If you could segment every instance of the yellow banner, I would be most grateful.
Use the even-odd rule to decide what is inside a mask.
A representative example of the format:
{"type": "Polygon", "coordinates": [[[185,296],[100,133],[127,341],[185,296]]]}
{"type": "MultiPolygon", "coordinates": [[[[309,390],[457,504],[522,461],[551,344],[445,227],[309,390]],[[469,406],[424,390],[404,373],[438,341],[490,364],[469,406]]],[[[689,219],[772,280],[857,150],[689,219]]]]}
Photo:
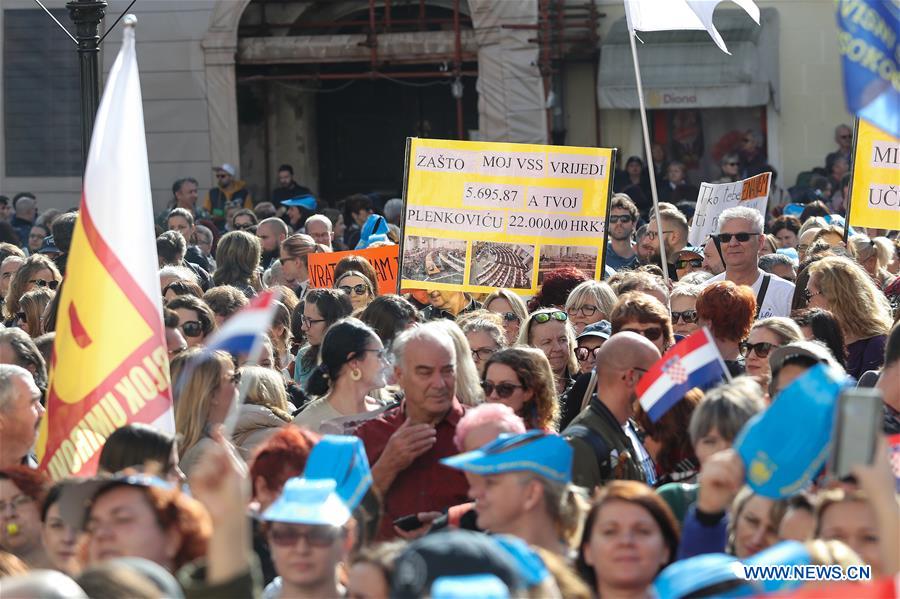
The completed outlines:
{"type": "Polygon", "coordinates": [[[401,289],[456,290],[486,293],[503,286],[524,295],[535,294],[547,272],[562,266],[573,266],[600,280],[604,246],[606,216],[616,149],[482,142],[468,142],[411,138],[408,145],[401,289]]]}
{"type": "Polygon", "coordinates": [[[853,167],[850,211],[848,218],[849,226],[896,230],[900,230],[900,139],[892,136],[862,119],[859,118],[853,167]]]}

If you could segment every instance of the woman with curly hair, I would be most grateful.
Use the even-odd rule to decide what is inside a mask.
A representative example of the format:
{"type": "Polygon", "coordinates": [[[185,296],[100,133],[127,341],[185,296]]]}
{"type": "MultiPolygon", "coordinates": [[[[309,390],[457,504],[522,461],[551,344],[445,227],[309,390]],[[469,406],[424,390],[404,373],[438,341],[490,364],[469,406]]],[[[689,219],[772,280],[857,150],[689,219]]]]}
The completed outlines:
{"type": "Polygon", "coordinates": [[[744,364],[740,360],[740,344],[749,334],[756,312],[756,298],[751,287],[739,285],[727,280],[716,282],[707,286],[698,297],[696,305],[699,324],[709,328],[719,351],[732,376],[736,376],[744,372],[744,364]]]}
{"type": "Polygon", "coordinates": [[[539,429],[549,432],[555,432],[559,415],[559,409],[553,374],[546,356],[538,349],[527,347],[513,347],[500,350],[492,355],[486,362],[482,383],[486,402],[499,402],[512,408],[516,414],[522,418],[527,429],[539,429]]]}

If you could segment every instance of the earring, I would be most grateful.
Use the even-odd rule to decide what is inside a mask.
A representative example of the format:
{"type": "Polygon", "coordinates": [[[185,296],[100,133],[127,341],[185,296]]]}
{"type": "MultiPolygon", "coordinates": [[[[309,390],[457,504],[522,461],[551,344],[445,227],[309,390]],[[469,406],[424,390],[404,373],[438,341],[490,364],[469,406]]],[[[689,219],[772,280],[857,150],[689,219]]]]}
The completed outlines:
{"type": "Polygon", "coordinates": [[[355,368],[350,372],[350,376],[353,381],[358,381],[361,379],[362,375],[361,371],[357,368],[355,368]]]}

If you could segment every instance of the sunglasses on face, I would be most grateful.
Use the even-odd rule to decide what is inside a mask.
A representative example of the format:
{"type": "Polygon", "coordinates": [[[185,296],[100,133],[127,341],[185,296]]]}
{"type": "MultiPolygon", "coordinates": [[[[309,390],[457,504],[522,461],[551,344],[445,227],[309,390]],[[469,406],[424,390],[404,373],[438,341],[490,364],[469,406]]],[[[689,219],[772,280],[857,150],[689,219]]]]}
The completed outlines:
{"type": "Polygon", "coordinates": [[[268,535],[270,542],[276,545],[284,547],[295,546],[302,537],[306,543],[313,547],[323,548],[331,546],[338,537],[340,532],[339,528],[328,526],[311,526],[305,531],[299,529],[294,527],[286,528],[274,528],[270,530],[268,535]]]}
{"type": "Polygon", "coordinates": [[[592,354],[595,360],[601,348],[599,347],[592,349],[585,347],[577,347],[575,350],[575,356],[579,362],[587,361],[592,354]]]}
{"type": "Polygon", "coordinates": [[[653,327],[642,330],[638,329],[623,328],[622,331],[625,332],[632,332],[637,334],[642,335],[651,341],[655,341],[659,339],[662,335],[663,331],[662,327],[653,327]]]}
{"type": "Polygon", "coordinates": [[[501,315],[505,322],[519,322],[520,320],[518,316],[513,312],[506,312],[501,315]]]}
{"type": "Polygon", "coordinates": [[[340,286],[339,289],[349,295],[355,295],[360,296],[365,295],[369,292],[365,284],[358,284],[353,286],[340,286]]]}
{"type": "Polygon", "coordinates": [[[203,333],[202,324],[198,321],[187,321],[180,324],[182,331],[185,336],[193,338],[200,337],[203,333]]]}
{"type": "Polygon", "coordinates": [[[583,317],[589,318],[594,316],[600,309],[596,306],[588,304],[585,304],[577,308],[573,307],[566,310],[570,318],[579,314],[583,317]]]}
{"type": "Polygon", "coordinates": [[[634,220],[631,215],[610,215],[609,220],[610,224],[624,223],[628,223],[634,220]]]}
{"type": "Polygon", "coordinates": [[[687,259],[685,260],[676,260],[675,265],[676,269],[682,269],[686,268],[690,266],[694,268],[701,268],[703,261],[702,259],[687,259]]]}
{"type": "Polygon", "coordinates": [[[240,230],[247,230],[252,229],[255,225],[251,222],[247,222],[243,223],[235,223],[235,229],[240,230]]]}
{"type": "Polygon", "coordinates": [[[721,243],[726,244],[731,242],[732,238],[736,238],[738,242],[742,243],[746,243],[753,237],[758,236],[758,233],[743,232],[734,234],[728,233],[721,233],[716,236],[721,243]]]}
{"type": "Polygon", "coordinates": [[[680,319],[687,324],[696,323],[698,319],[698,314],[696,310],[688,310],[684,311],[671,311],[671,319],[673,324],[677,323],[680,319]]]}
{"type": "Polygon", "coordinates": [[[566,312],[560,311],[556,311],[552,312],[544,312],[533,315],[533,320],[537,323],[542,324],[547,322],[551,319],[559,321],[564,322],[568,320],[568,316],[566,312]]]}
{"type": "Polygon", "coordinates": [[[748,342],[741,342],[739,346],[740,353],[743,357],[747,357],[751,350],[760,358],[767,358],[771,350],[777,346],[771,343],[763,342],[752,344],[748,342]]]}
{"type": "Polygon", "coordinates": [[[56,290],[60,282],[54,280],[52,281],[47,281],[40,279],[35,279],[33,280],[29,280],[27,283],[36,285],[39,287],[47,287],[52,290],[56,290]]]}
{"type": "Polygon", "coordinates": [[[510,383],[502,383],[495,385],[487,381],[482,381],[481,387],[486,397],[489,397],[496,391],[497,396],[502,399],[508,399],[516,389],[524,389],[525,387],[521,385],[514,385],[510,383]]]}

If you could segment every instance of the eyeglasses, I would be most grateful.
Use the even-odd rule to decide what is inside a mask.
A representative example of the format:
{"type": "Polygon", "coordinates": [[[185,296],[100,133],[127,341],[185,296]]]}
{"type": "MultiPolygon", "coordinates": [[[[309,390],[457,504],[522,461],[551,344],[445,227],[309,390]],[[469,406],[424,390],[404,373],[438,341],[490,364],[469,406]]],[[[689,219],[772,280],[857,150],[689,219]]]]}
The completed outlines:
{"type": "Polygon", "coordinates": [[[247,222],[243,223],[235,223],[234,226],[236,230],[247,230],[252,229],[255,225],[251,222],[247,222]]]}
{"type": "Polygon", "coordinates": [[[308,328],[317,323],[326,321],[326,319],[312,319],[304,315],[300,316],[301,325],[308,328]]]}
{"type": "Polygon", "coordinates": [[[486,398],[490,396],[496,391],[497,396],[502,399],[506,399],[511,396],[515,389],[525,389],[525,387],[521,385],[516,385],[509,383],[502,383],[495,385],[493,383],[486,381],[482,381],[481,386],[486,398]]]}
{"type": "Polygon", "coordinates": [[[520,318],[513,312],[506,312],[501,315],[505,322],[519,322],[520,318]]]}
{"type": "Polygon", "coordinates": [[[630,215],[611,215],[609,218],[609,223],[611,224],[632,222],[635,219],[630,215]]]}
{"type": "Polygon", "coordinates": [[[50,281],[46,281],[41,279],[34,279],[28,281],[29,284],[33,284],[39,287],[47,287],[52,290],[56,290],[59,284],[59,282],[55,280],[50,281]]]}
{"type": "Polygon", "coordinates": [[[498,348],[486,348],[473,349],[471,352],[474,361],[478,362],[483,361],[489,359],[492,355],[498,351],[498,348]]]}
{"type": "Polygon", "coordinates": [[[270,542],[276,545],[284,547],[295,546],[302,537],[307,544],[313,547],[323,548],[331,546],[338,537],[342,529],[329,526],[312,526],[304,531],[296,527],[284,528],[272,528],[268,535],[270,542]]]}
{"type": "Polygon", "coordinates": [[[27,495],[17,495],[8,502],[0,502],[0,513],[6,512],[7,508],[11,508],[12,512],[17,512],[19,508],[24,506],[34,501],[34,499],[27,495]]]}
{"type": "Polygon", "coordinates": [[[696,323],[698,319],[698,314],[696,310],[688,310],[684,311],[671,311],[671,319],[673,324],[678,322],[680,318],[684,323],[688,324],[692,323],[696,323]]]}
{"type": "Polygon", "coordinates": [[[739,243],[747,243],[750,239],[759,235],[759,233],[742,232],[740,233],[720,233],[716,236],[721,244],[727,244],[731,242],[732,238],[736,238],[739,243]]]}
{"type": "Polygon", "coordinates": [[[573,317],[580,313],[581,316],[586,318],[593,317],[600,309],[596,306],[588,304],[585,304],[577,308],[573,307],[566,310],[569,317],[573,317]]]}
{"type": "Polygon", "coordinates": [[[193,338],[202,336],[203,332],[203,327],[199,321],[186,321],[179,324],[182,331],[185,336],[193,338]]]}
{"type": "Polygon", "coordinates": [[[623,332],[630,332],[642,335],[651,341],[655,341],[659,339],[662,335],[663,331],[662,327],[652,327],[647,329],[642,330],[638,329],[632,329],[624,328],[620,330],[623,332]]]}
{"type": "Polygon", "coordinates": [[[739,349],[740,353],[743,357],[747,357],[751,350],[760,358],[766,358],[774,347],[778,347],[774,344],[766,342],[761,342],[753,344],[745,341],[739,344],[739,349]]]}
{"type": "Polygon", "coordinates": [[[576,359],[580,362],[585,362],[592,354],[595,360],[601,348],[599,347],[591,349],[586,347],[576,347],[575,352],[576,359]]]}
{"type": "Polygon", "coordinates": [[[686,260],[676,260],[675,265],[676,269],[683,269],[689,266],[696,268],[701,268],[703,261],[702,259],[688,259],[686,260]]]}
{"type": "MultiPolygon", "coordinates": [[[[655,231],[649,231],[649,229],[646,233],[646,237],[651,240],[657,239],[659,237],[659,233],[655,231]]],[[[671,230],[665,230],[661,233],[666,234],[668,234],[674,232],[671,230]]]]}
{"type": "Polygon", "coordinates": [[[349,295],[355,295],[360,296],[368,294],[368,287],[364,284],[358,284],[354,286],[340,286],[339,289],[349,295]]]}
{"type": "Polygon", "coordinates": [[[533,320],[537,323],[542,324],[548,322],[551,318],[558,321],[564,322],[568,320],[568,316],[566,312],[560,311],[554,311],[552,312],[544,312],[538,313],[533,315],[533,320]]]}

